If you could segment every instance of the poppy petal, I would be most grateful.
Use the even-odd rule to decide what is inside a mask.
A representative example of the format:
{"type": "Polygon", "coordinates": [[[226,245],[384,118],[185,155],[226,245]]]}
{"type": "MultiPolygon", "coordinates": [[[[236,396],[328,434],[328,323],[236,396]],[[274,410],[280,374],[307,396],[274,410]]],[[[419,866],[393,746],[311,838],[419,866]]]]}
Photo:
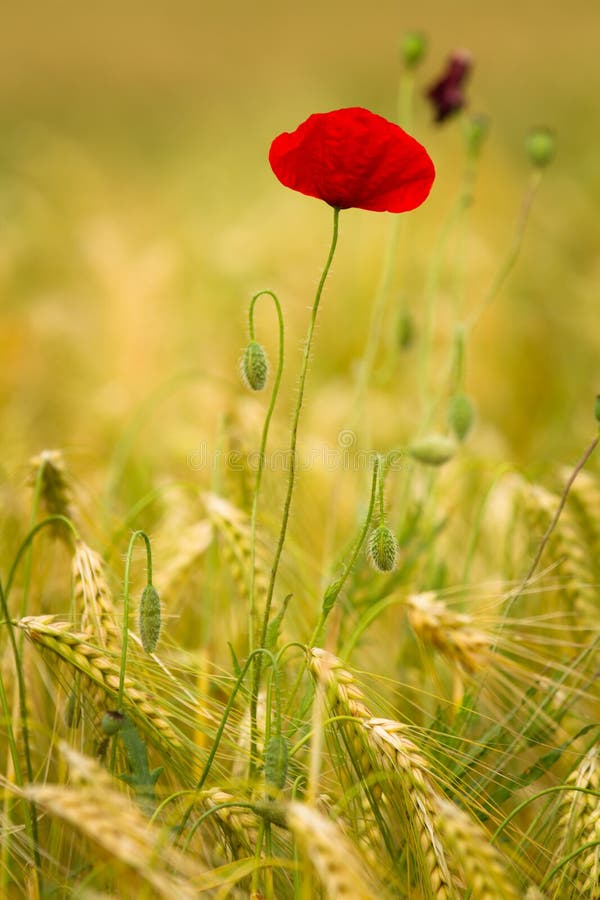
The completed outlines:
{"type": "Polygon", "coordinates": [[[269,160],[274,173],[282,184],[301,193],[323,200],[333,207],[342,209],[351,207],[377,211],[403,212],[416,208],[428,197],[435,175],[434,166],[424,147],[397,125],[360,106],[312,115],[293,132],[280,134],[271,145],[269,160]]]}

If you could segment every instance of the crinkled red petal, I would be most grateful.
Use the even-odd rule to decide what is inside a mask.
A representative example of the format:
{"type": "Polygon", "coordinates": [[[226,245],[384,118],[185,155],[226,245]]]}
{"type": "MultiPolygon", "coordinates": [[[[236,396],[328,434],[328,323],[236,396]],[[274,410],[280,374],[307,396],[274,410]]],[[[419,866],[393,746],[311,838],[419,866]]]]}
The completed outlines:
{"type": "Polygon", "coordinates": [[[418,207],[428,197],[435,175],[434,166],[425,148],[397,125],[363,108],[355,107],[320,114],[313,114],[293,132],[280,134],[273,142],[269,154],[270,165],[281,184],[306,195],[318,198],[339,209],[352,207],[375,211],[404,212],[418,207]]]}

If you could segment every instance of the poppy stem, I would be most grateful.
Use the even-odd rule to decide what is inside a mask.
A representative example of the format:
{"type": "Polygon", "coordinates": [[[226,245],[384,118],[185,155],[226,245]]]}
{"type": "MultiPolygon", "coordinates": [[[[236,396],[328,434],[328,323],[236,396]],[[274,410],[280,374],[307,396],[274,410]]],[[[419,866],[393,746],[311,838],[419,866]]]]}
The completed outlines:
{"type": "MultiPolygon", "coordinates": [[[[297,400],[293,415],[290,439],[288,484],[284,504],[279,536],[272,565],[267,593],[258,649],[265,647],[273,597],[279,565],[286,538],[295,479],[297,462],[296,453],[298,428],[302,406],[315,325],[323,289],[333,261],[338,238],[340,208],[334,207],[332,236],[328,254],[315,295],[305,343],[299,379],[297,400]]],[[[254,671],[254,679],[251,700],[251,734],[250,765],[252,774],[256,753],[256,711],[260,686],[261,667],[261,656],[257,655],[254,671]]]]}
{"type": "Polygon", "coordinates": [[[249,331],[251,340],[254,340],[254,311],[257,300],[267,294],[273,301],[276,310],[279,328],[278,361],[271,397],[263,426],[258,461],[251,514],[249,596],[250,607],[249,652],[253,652],[255,639],[258,635],[257,613],[255,600],[256,530],[258,502],[265,462],[265,457],[269,428],[280,386],[284,361],[284,320],[280,303],[275,293],[270,290],[261,290],[252,297],[249,310],[249,331]]]}

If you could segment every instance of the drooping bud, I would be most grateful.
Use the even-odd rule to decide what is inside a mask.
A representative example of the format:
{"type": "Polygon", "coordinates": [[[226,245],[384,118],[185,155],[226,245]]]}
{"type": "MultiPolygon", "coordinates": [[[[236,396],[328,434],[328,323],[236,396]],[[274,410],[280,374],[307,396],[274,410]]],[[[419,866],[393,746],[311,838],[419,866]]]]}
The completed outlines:
{"type": "Polygon", "coordinates": [[[447,462],[455,455],[456,449],[456,442],[451,438],[443,435],[433,434],[415,442],[408,447],[408,453],[417,461],[427,465],[440,466],[447,462]]]}
{"type": "Polygon", "coordinates": [[[391,530],[383,524],[381,524],[371,532],[368,542],[367,556],[372,565],[377,571],[384,572],[392,572],[396,567],[399,550],[398,544],[395,536],[391,530]]]}
{"type": "Polygon", "coordinates": [[[248,344],[245,350],[241,365],[243,378],[248,387],[255,391],[260,391],[265,387],[268,371],[268,360],[264,349],[256,340],[251,340],[248,344]]]}
{"type": "Polygon", "coordinates": [[[159,595],[155,588],[152,584],[148,584],[143,591],[141,600],[139,618],[139,624],[140,636],[144,650],[148,653],[152,653],[155,649],[159,639],[161,624],[161,607],[159,595]]]}
{"type": "Polygon", "coordinates": [[[459,393],[451,397],[448,408],[448,423],[452,431],[461,442],[465,440],[473,425],[475,412],[473,404],[470,398],[464,393],[459,393]]]}
{"type": "Polygon", "coordinates": [[[406,67],[412,69],[416,67],[424,57],[426,49],[426,39],[423,33],[415,31],[405,33],[401,43],[401,55],[406,67]]]}
{"type": "Polygon", "coordinates": [[[530,161],[535,168],[544,168],[551,162],[555,155],[556,143],[554,134],[550,129],[543,127],[539,127],[531,130],[526,139],[526,150],[530,161]]]}

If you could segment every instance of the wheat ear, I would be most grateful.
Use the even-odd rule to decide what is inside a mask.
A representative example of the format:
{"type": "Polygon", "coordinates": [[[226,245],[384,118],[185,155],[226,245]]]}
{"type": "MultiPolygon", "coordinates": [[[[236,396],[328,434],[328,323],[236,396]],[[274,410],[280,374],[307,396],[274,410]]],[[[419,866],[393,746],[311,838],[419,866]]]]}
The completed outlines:
{"type": "Polygon", "coordinates": [[[578,855],[565,871],[561,870],[556,874],[559,879],[567,876],[577,887],[580,896],[596,900],[600,897],[600,809],[598,797],[593,794],[586,793],[587,789],[598,793],[600,789],[600,761],[598,748],[592,747],[567,779],[567,783],[579,789],[571,794],[567,794],[568,799],[563,806],[560,819],[562,834],[558,855],[564,856],[578,847],[590,843],[590,848],[578,855]]]}
{"type": "Polygon", "coordinates": [[[519,900],[520,895],[510,881],[502,858],[499,852],[490,842],[484,829],[462,809],[441,797],[437,797],[437,815],[438,829],[463,875],[471,900],[519,900]]]}
{"type": "MultiPolygon", "coordinates": [[[[69,623],[55,621],[54,617],[46,615],[37,617],[26,617],[15,623],[35,646],[50,651],[100,687],[111,700],[116,701],[119,693],[119,660],[107,650],[91,643],[87,635],[72,631],[69,623]]],[[[158,747],[162,751],[169,754],[175,749],[182,749],[182,742],[161,709],[158,699],[144,691],[130,679],[126,677],[123,701],[126,711],[158,747]]]]}
{"type": "Polygon", "coordinates": [[[299,803],[291,803],[287,809],[285,815],[286,823],[298,842],[303,848],[315,869],[328,897],[334,900],[379,900],[382,896],[382,889],[376,891],[369,885],[363,865],[352,845],[343,834],[336,824],[312,807],[299,803]]]}
{"type": "Polygon", "coordinates": [[[415,633],[425,645],[434,647],[452,663],[468,674],[473,674],[482,669],[490,659],[493,638],[474,627],[472,616],[451,612],[443,602],[439,600],[434,592],[426,592],[408,596],[406,603],[408,619],[415,633]]]}
{"type": "Polygon", "coordinates": [[[309,650],[309,669],[318,682],[327,687],[327,697],[334,713],[351,718],[339,726],[351,731],[360,777],[366,781],[377,775],[377,769],[392,772],[400,778],[409,819],[415,822],[418,841],[417,849],[422,855],[427,867],[431,891],[438,900],[453,896],[452,880],[444,849],[436,831],[434,815],[437,795],[431,779],[428,764],[414,742],[406,736],[407,728],[401,723],[372,716],[352,675],[335,656],[319,648],[309,650]]]}
{"type": "Polygon", "coordinates": [[[142,881],[149,885],[161,896],[170,900],[174,897],[192,900],[198,894],[189,881],[202,878],[204,871],[199,865],[169,846],[165,834],[147,821],[137,807],[130,803],[126,796],[117,789],[116,784],[94,760],[76,752],[62,742],[60,748],[69,765],[74,786],[47,784],[28,785],[23,790],[24,794],[52,816],[68,824],[104,851],[113,860],[122,863],[142,881]]]}
{"type": "Polygon", "coordinates": [[[72,562],[72,570],[75,605],[81,616],[82,631],[95,639],[103,647],[120,646],[121,633],[117,625],[112,593],[107,581],[102,558],[84,542],[78,538],[75,544],[75,550],[72,562]]]}

